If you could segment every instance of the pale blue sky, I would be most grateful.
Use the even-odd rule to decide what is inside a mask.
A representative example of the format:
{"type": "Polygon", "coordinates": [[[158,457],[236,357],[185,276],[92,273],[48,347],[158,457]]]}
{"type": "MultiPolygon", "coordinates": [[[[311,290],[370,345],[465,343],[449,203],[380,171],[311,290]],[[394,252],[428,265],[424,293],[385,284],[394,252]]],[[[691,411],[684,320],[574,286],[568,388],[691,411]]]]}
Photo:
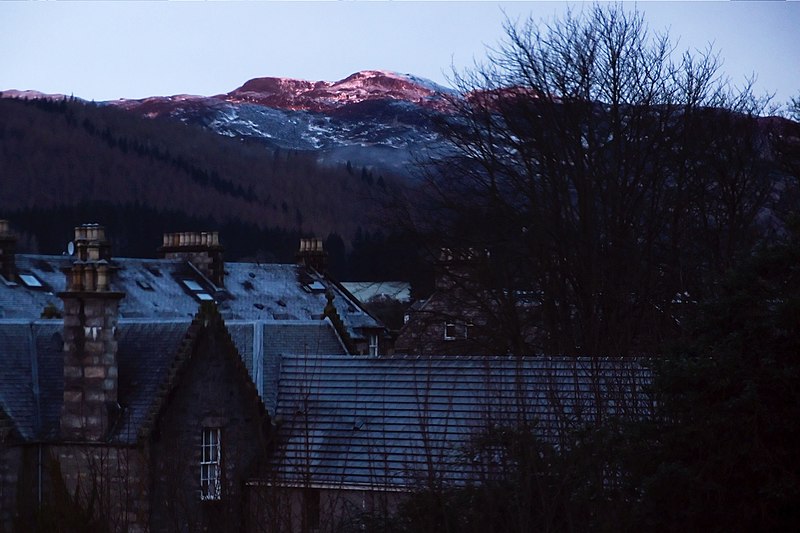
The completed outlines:
{"type": "MultiPolygon", "coordinates": [[[[411,73],[443,83],[452,63],[462,68],[485,55],[485,45],[495,44],[502,36],[503,9],[512,20],[533,13],[535,17],[551,17],[565,10],[565,2],[363,2],[24,2],[0,2],[0,90],[15,89],[70,94],[87,99],[104,100],[185,93],[209,95],[227,92],[256,76],[278,76],[317,80],[338,80],[358,70],[380,69],[411,73]]],[[[628,8],[639,7],[652,29],[669,29],[672,36],[680,39],[680,47],[703,48],[712,41],[725,60],[725,71],[737,82],[752,72],[758,73],[758,90],[775,92],[778,103],[800,94],[800,2],[672,2],[624,2],[628,8]]]]}

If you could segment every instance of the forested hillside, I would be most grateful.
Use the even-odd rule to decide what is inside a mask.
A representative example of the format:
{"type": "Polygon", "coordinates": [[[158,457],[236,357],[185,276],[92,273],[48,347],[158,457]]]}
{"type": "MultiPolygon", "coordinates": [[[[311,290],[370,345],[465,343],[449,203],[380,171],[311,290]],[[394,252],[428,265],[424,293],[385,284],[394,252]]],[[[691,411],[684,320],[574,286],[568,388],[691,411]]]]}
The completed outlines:
{"type": "Polygon", "coordinates": [[[336,167],[320,165],[314,153],[282,150],[225,138],[205,130],[166,119],[146,119],[118,109],[74,100],[30,100],[4,98],[0,100],[0,215],[10,219],[22,234],[21,247],[46,253],[58,253],[75,222],[99,221],[110,225],[125,255],[154,253],[161,232],[228,228],[223,237],[234,255],[288,260],[298,235],[333,236],[349,248],[359,228],[362,236],[374,233],[374,197],[384,193],[392,178],[349,164],[336,167]]]}

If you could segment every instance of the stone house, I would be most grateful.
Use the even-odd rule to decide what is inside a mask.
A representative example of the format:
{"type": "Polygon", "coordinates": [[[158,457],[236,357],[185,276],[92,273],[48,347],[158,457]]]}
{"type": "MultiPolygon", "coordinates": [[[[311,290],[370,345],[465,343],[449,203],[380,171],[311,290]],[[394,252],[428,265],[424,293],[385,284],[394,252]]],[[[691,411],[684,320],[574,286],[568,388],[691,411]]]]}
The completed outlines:
{"type": "Polygon", "coordinates": [[[324,354],[312,356],[283,355],[279,371],[277,402],[271,411],[279,423],[268,476],[249,480],[251,515],[270,527],[261,531],[322,531],[359,530],[370,516],[387,516],[414,491],[455,487],[491,479],[499,465],[498,450],[485,443],[487,434],[522,427],[534,428],[538,438],[556,447],[564,444],[569,432],[600,422],[609,416],[642,417],[653,409],[644,391],[650,380],[648,369],[637,360],[628,358],[475,356],[402,355],[368,358],[324,354]]]}
{"type": "Polygon", "coordinates": [[[72,256],[18,255],[7,225],[0,224],[0,358],[0,496],[2,528],[22,530],[35,519],[98,521],[114,531],[195,531],[316,532],[364,529],[366,515],[391,513],[404,498],[418,489],[484,481],[495,474],[498,451],[481,445],[481,436],[500,428],[534,426],[539,437],[557,446],[570,429],[615,415],[641,416],[651,409],[643,391],[650,374],[636,359],[461,356],[427,351],[412,356],[392,355],[384,330],[341,285],[324,276],[324,254],[317,240],[302,241],[296,265],[224,263],[216,234],[165,234],[160,259],[113,258],[102,227],[77,227],[72,256]]]}
{"type": "Polygon", "coordinates": [[[434,291],[428,297],[413,303],[406,311],[403,326],[396,337],[395,347],[396,353],[411,354],[474,355],[504,353],[521,353],[520,347],[524,347],[524,353],[528,353],[529,347],[539,345],[546,334],[534,325],[540,322],[535,319],[540,307],[533,293],[495,286],[486,276],[486,265],[489,256],[472,249],[460,250],[442,249],[435,266],[434,291]]]}
{"type": "Polygon", "coordinates": [[[263,471],[275,431],[265,404],[274,403],[277,391],[273,381],[279,353],[374,354],[385,348],[385,330],[333,281],[321,274],[323,254],[317,240],[302,242],[298,265],[225,264],[216,233],[166,234],[160,260],[114,258],[103,228],[94,224],[77,227],[69,256],[16,255],[13,235],[5,221],[0,221],[0,359],[4,368],[0,381],[0,530],[22,530],[65,519],[86,521],[73,526],[80,530],[102,524],[114,531],[241,530],[245,525],[245,480],[263,471]]]}

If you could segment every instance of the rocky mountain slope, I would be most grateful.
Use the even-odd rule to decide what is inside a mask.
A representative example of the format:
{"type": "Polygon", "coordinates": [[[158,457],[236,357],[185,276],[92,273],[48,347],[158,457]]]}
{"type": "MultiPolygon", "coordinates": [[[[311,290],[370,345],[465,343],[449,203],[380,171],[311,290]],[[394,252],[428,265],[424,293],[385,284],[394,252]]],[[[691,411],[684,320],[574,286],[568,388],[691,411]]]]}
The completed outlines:
{"type": "Polygon", "coordinates": [[[150,118],[168,117],[208,128],[221,135],[261,143],[268,147],[293,150],[314,150],[319,161],[333,165],[349,161],[358,166],[367,166],[381,172],[409,174],[413,172],[412,164],[415,159],[426,155],[430,149],[440,147],[440,140],[433,123],[434,117],[449,110],[447,98],[451,91],[421,78],[382,71],[362,71],[336,82],[310,81],[270,77],[253,79],[227,94],[212,96],[181,95],[131,100],[110,101],[106,103],[150,118]]]}

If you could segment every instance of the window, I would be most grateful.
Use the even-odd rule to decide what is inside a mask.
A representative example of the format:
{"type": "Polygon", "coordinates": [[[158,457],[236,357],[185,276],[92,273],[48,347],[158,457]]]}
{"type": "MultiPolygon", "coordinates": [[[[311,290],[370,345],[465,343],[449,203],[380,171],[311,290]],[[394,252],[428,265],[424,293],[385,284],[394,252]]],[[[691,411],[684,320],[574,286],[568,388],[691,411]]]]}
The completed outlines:
{"type": "Polygon", "coordinates": [[[220,477],[221,471],[221,428],[204,428],[202,434],[200,473],[201,495],[201,500],[217,500],[221,499],[221,481],[220,477]]]}
{"type": "Polygon", "coordinates": [[[369,335],[369,355],[374,356],[379,356],[379,348],[378,335],[374,333],[369,335]]]}
{"type": "Polygon", "coordinates": [[[453,323],[445,323],[444,330],[444,340],[456,340],[456,325],[453,323]]]}
{"type": "Polygon", "coordinates": [[[18,277],[27,287],[32,288],[42,288],[43,286],[41,282],[34,275],[30,274],[19,274],[18,277]]]}
{"type": "Polygon", "coordinates": [[[141,279],[137,279],[136,282],[138,286],[145,290],[149,291],[153,291],[155,290],[149,282],[145,280],[141,279]]]}
{"type": "Polygon", "coordinates": [[[202,291],[203,289],[201,285],[200,285],[195,281],[187,279],[183,279],[185,280],[182,280],[184,285],[191,291],[197,292],[198,291],[202,291]]]}
{"type": "Polygon", "coordinates": [[[475,337],[475,325],[472,323],[467,323],[465,329],[465,338],[468,339],[474,339],[475,337]]]}
{"type": "Polygon", "coordinates": [[[305,291],[311,293],[320,293],[325,291],[326,289],[325,285],[320,282],[315,280],[312,283],[303,285],[305,291]]]}

